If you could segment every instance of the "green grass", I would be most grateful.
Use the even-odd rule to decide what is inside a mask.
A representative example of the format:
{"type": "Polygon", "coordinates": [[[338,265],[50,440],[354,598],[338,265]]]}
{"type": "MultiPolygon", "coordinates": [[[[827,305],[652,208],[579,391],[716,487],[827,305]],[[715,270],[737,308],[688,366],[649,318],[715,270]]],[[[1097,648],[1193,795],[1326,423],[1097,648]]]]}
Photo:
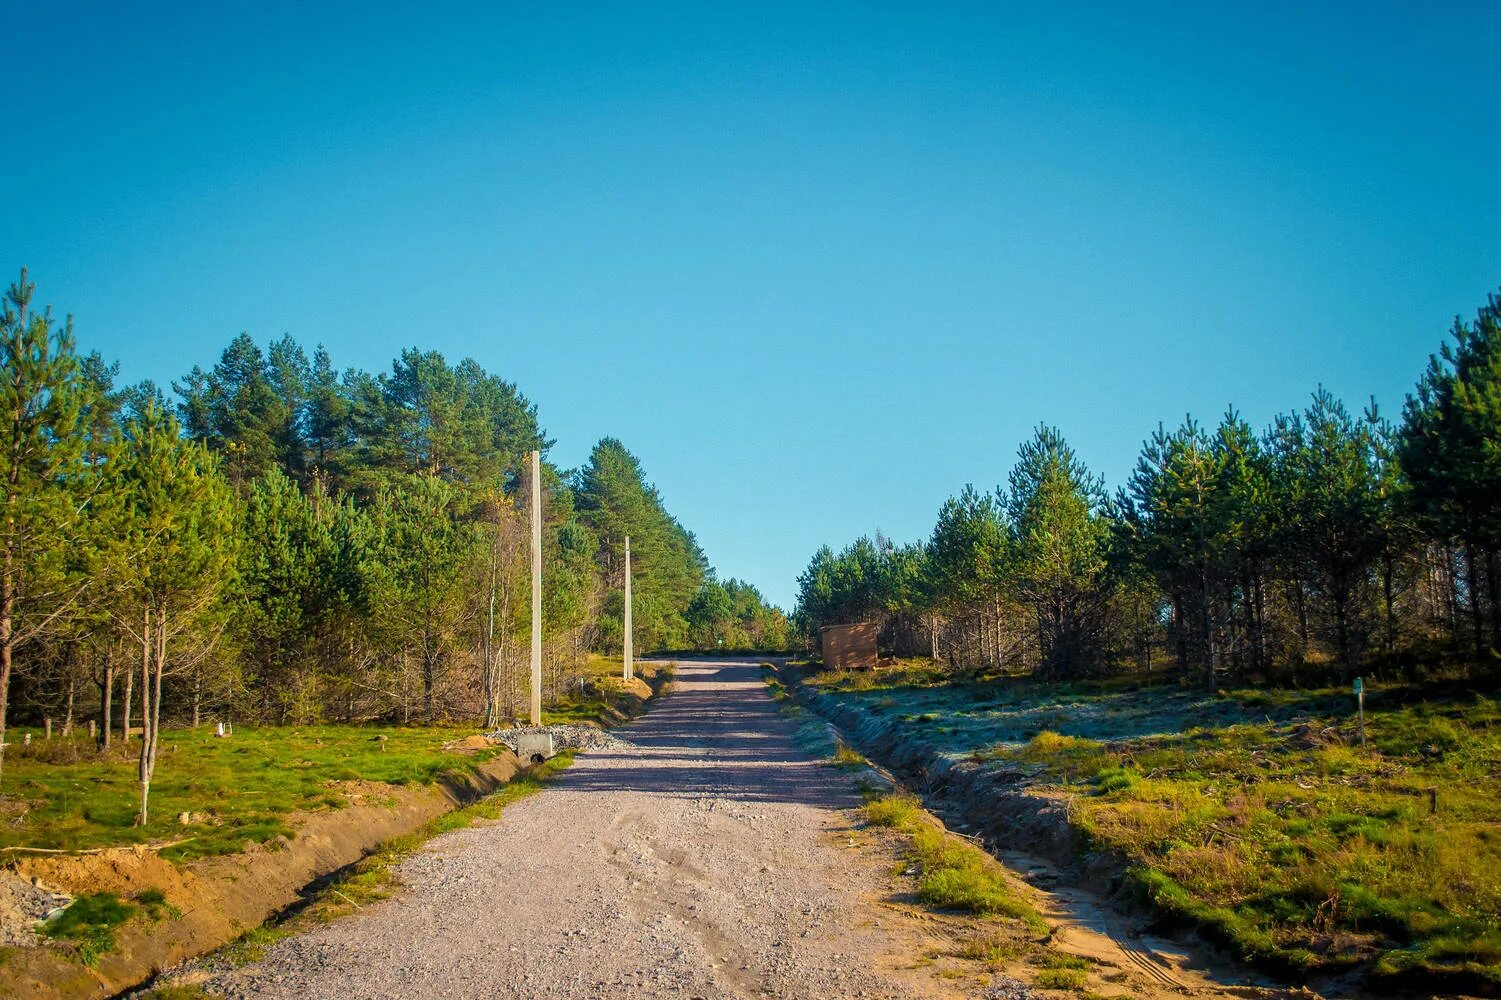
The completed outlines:
{"type": "Polygon", "coordinates": [[[872,825],[907,831],[915,828],[922,820],[922,807],[916,798],[908,795],[894,794],[876,798],[867,803],[864,809],[865,820],[872,825]]]}
{"type": "Polygon", "coordinates": [[[864,808],[865,820],[872,825],[895,829],[907,836],[910,855],[919,867],[917,895],[922,902],[935,908],[960,910],[983,916],[1004,916],[1018,921],[1036,934],[1046,934],[1049,928],[1034,908],[1010,888],[998,864],[981,849],[947,832],[928,818],[915,798],[901,793],[873,798],[864,808]]]}
{"type": "MultiPolygon", "coordinates": [[[[478,732],[474,725],[394,726],[382,725],[236,726],[232,737],[219,740],[208,726],[163,731],[150,800],[150,824],[134,826],[140,802],[137,769],[138,739],[99,755],[85,733],[46,741],[33,729],[31,746],[22,746],[22,729],[16,731],[6,752],[2,790],[12,811],[0,817],[0,862],[14,854],[5,848],[66,850],[183,841],[162,851],[162,857],[178,861],[239,851],[248,843],[264,843],[293,833],[286,820],[293,812],[341,808],[348,801],[339,784],[354,780],[404,785],[432,783],[446,774],[466,775],[499,749],[460,754],[444,751],[443,744],[478,732]],[[181,813],[191,814],[188,824],[178,822],[181,813]]],[[[552,706],[543,714],[546,722],[609,722],[639,708],[642,698],[617,679],[621,660],[590,656],[584,671],[590,680],[587,695],[552,706]]],[[[655,685],[671,677],[672,665],[642,664],[643,676],[655,685]]]]}
{"type": "Polygon", "coordinates": [[[862,753],[842,742],[838,742],[830,760],[833,765],[848,770],[859,770],[868,766],[868,761],[862,753]]]}
{"type": "Polygon", "coordinates": [[[1042,967],[1034,976],[1034,984],[1043,989],[1063,990],[1077,992],[1085,992],[1088,982],[1088,972],[1094,966],[1091,961],[1083,957],[1057,952],[1051,952],[1044,956],[1040,963],[1042,967]]]}
{"type": "Polygon", "coordinates": [[[208,992],[203,986],[193,983],[170,984],[154,987],[139,995],[142,1000],[214,1000],[219,995],[208,992]]]}
{"type": "MultiPolygon", "coordinates": [[[[619,721],[639,711],[644,701],[637,688],[629,688],[622,678],[623,658],[590,653],[581,664],[581,675],[586,683],[585,694],[573,693],[544,709],[543,724],[611,723],[619,721]]],[[[655,690],[671,680],[675,672],[675,664],[650,662],[635,664],[636,677],[655,690]]]]}
{"type": "Polygon", "coordinates": [[[106,892],[78,897],[60,914],[41,926],[40,932],[43,937],[72,944],[79,960],[88,967],[96,965],[100,956],[115,947],[117,928],[139,912],[138,907],[120,899],[113,893],[106,892]]]}
{"type": "Polygon", "coordinates": [[[1347,690],[1202,692],[1119,680],[1048,687],[1025,679],[939,685],[921,668],[880,678],[815,677],[818,686],[894,719],[912,737],[938,741],[940,750],[1006,771],[1070,800],[1069,819],[1090,844],[1122,858],[1138,891],[1163,909],[1197,924],[1251,960],[1296,973],[1361,966],[1380,979],[1446,974],[1487,993],[1501,989],[1501,708],[1488,697],[1446,689],[1367,690],[1367,745],[1359,746],[1347,690]],[[1429,813],[1429,789],[1437,791],[1438,811],[1429,813]]]}
{"type": "Polygon", "coordinates": [[[162,855],[175,860],[239,851],[246,842],[264,842],[291,833],[284,820],[293,811],[339,808],[347,802],[338,782],[361,780],[401,785],[430,783],[446,772],[466,773],[495,752],[461,755],[443,751],[443,743],[475,732],[474,727],[329,726],[237,727],[232,738],[215,739],[212,728],[165,730],[151,796],[151,822],[143,828],[134,825],[139,805],[135,755],[140,743],[117,744],[108,755],[98,755],[84,736],[66,748],[56,737],[50,746],[8,749],[3,783],[8,798],[27,807],[18,819],[0,826],[0,849],[13,846],[71,850],[187,839],[162,855]],[[189,824],[178,823],[183,812],[192,814],[189,824]]]}
{"type": "Polygon", "coordinates": [[[214,953],[215,957],[234,967],[252,964],[261,960],[269,948],[277,942],[291,935],[292,931],[274,924],[269,924],[250,929],[214,953]]]}
{"type": "Polygon", "coordinates": [[[1074,969],[1045,969],[1037,972],[1034,978],[1034,982],[1039,988],[1059,990],[1078,991],[1084,990],[1087,985],[1087,973],[1074,969]]]}

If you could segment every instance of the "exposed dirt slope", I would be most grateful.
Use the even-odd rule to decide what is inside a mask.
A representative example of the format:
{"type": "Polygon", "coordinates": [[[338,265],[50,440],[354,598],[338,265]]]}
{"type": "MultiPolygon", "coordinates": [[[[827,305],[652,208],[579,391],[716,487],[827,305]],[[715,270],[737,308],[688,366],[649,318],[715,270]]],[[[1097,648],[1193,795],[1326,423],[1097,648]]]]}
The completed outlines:
{"type": "Polygon", "coordinates": [[[182,915],[153,922],[133,920],[119,929],[118,946],[100,958],[97,968],[87,968],[48,948],[19,948],[8,951],[0,984],[0,998],[111,996],[180,961],[216,948],[296,901],[305,885],[362,857],[382,841],[409,832],[458,805],[499,788],[519,770],[519,761],[508,751],[480,765],[478,774],[432,786],[400,787],[368,783],[348,791],[352,804],[334,811],[303,814],[291,820],[297,835],[255,847],[243,853],[207,859],[179,867],[149,851],[122,848],[84,856],[32,856],[14,862],[19,873],[76,895],[108,891],[125,897],[148,888],[160,889],[182,915]]]}

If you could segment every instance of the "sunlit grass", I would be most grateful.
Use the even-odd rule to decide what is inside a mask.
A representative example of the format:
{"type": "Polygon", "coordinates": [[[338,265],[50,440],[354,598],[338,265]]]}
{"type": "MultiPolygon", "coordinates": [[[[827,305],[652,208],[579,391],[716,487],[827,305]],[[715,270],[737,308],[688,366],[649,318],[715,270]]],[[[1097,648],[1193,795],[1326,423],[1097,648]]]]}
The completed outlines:
{"type": "Polygon", "coordinates": [[[1294,971],[1365,965],[1380,977],[1445,972],[1489,990],[1501,987],[1501,711],[1493,700],[1477,695],[1428,695],[1413,689],[1368,695],[1365,746],[1359,744],[1348,690],[1237,690],[1218,694],[1153,685],[1132,688],[1121,682],[1048,687],[1028,681],[913,685],[909,674],[898,684],[879,686],[841,675],[824,675],[818,683],[896,721],[915,738],[942,737],[944,750],[1001,768],[1068,800],[1069,819],[1093,846],[1124,858],[1138,891],[1163,909],[1193,921],[1246,957],[1294,971]]]}
{"type": "MultiPolygon", "coordinates": [[[[137,770],[138,738],[100,754],[83,731],[46,741],[40,730],[14,729],[9,733],[2,787],[9,806],[0,823],[0,861],[10,856],[14,847],[72,850],[182,841],[162,850],[162,857],[177,861],[239,851],[248,843],[262,843],[293,834],[287,818],[299,811],[338,809],[348,803],[344,782],[363,781],[397,785],[430,784],[445,776],[462,777],[499,752],[499,747],[461,754],[444,750],[444,744],[478,732],[474,725],[441,724],[429,726],[354,725],[268,726],[238,725],[229,738],[216,738],[213,726],[164,730],[150,800],[150,822],[144,827],[135,826],[139,805],[137,770]]],[[[590,656],[584,666],[590,681],[585,693],[548,707],[544,722],[612,722],[641,707],[641,688],[629,689],[619,678],[621,659],[590,656]]],[[[671,678],[673,664],[645,663],[638,674],[656,687],[671,678]]]]}
{"type": "Polygon", "coordinates": [[[895,829],[907,837],[911,857],[919,867],[917,895],[921,901],[936,908],[961,910],[984,916],[1002,916],[1017,920],[1034,933],[1045,934],[1048,930],[1046,923],[1031,905],[1011,889],[998,863],[978,847],[945,831],[927,816],[916,799],[903,793],[872,798],[863,808],[866,821],[872,825],[895,829]]]}
{"type": "Polygon", "coordinates": [[[106,755],[99,755],[85,735],[8,750],[4,778],[6,796],[25,811],[0,827],[0,848],[15,846],[72,849],[184,840],[163,852],[164,858],[181,859],[237,851],[247,842],[262,842],[291,832],[284,819],[295,811],[339,808],[348,801],[339,783],[357,780],[403,785],[431,783],[446,773],[464,774],[494,754],[493,749],[465,755],[444,751],[444,743],[476,732],[472,727],[443,726],[419,727],[325,725],[292,727],[237,726],[232,737],[217,739],[211,727],[163,731],[147,827],[135,826],[139,800],[135,755],[140,743],[118,744],[106,755]],[[190,814],[186,825],[178,820],[181,813],[190,814]]]}

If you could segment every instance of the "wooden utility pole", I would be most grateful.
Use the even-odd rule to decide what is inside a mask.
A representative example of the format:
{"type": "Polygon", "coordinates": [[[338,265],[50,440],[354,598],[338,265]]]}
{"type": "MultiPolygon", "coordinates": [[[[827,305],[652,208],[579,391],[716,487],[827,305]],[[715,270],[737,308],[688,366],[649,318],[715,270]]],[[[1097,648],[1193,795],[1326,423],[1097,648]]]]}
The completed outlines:
{"type": "Polygon", "coordinates": [[[541,539],[540,452],[534,449],[531,453],[531,564],[532,586],[530,722],[534,726],[541,726],[542,686],[541,581],[542,556],[541,539]]]}
{"type": "Polygon", "coordinates": [[[623,636],[623,677],[628,681],[634,677],[633,661],[632,595],[630,539],[627,534],[624,541],[624,613],[623,636]]]}

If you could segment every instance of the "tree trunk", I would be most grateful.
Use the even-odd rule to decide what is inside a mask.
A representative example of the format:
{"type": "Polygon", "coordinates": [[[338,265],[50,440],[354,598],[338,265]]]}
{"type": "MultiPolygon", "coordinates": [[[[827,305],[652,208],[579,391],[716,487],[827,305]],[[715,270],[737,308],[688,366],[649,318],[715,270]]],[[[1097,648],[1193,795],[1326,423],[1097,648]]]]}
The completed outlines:
{"type": "Polygon", "coordinates": [[[1456,555],[1455,550],[1447,545],[1437,545],[1434,560],[1434,570],[1438,577],[1438,585],[1441,589],[1440,599],[1443,624],[1447,625],[1451,644],[1456,649],[1460,648],[1462,640],[1458,602],[1457,579],[1454,562],[1456,555]]]}
{"type": "Polygon", "coordinates": [[[135,670],[125,669],[125,676],[126,684],[122,703],[121,734],[122,742],[128,745],[131,714],[133,699],[135,670]]]}
{"type": "Polygon", "coordinates": [[[141,675],[141,696],[142,742],[138,760],[138,778],[140,789],[140,807],[136,824],[144,828],[148,819],[148,804],[150,780],[150,753],[152,734],[150,711],[151,700],[149,695],[150,687],[153,638],[151,627],[151,613],[149,606],[143,613],[141,675]]]}
{"type": "Polygon", "coordinates": [[[1492,638],[1492,650],[1501,651],[1501,600],[1498,600],[1498,586],[1501,582],[1498,578],[1501,574],[1501,567],[1498,567],[1495,549],[1486,549],[1487,593],[1489,603],[1492,638]]]}
{"type": "Polygon", "coordinates": [[[1247,631],[1250,664],[1253,671],[1260,673],[1265,670],[1260,578],[1256,563],[1252,561],[1245,575],[1243,583],[1245,591],[1247,631]]]}
{"type": "Polygon", "coordinates": [[[1005,669],[1006,664],[1003,646],[1004,642],[1003,633],[1003,616],[1000,596],[993,597],[994,627],[996,638],[996,668],[999,672],[1005,669]]]}
{"type": "Polygon", "coordinates": [[[425,612],[421,667],[422,671],[424,720],[430,724],[434,718],[434,695],[436,656],[433,648],[434,642],[431,609],[425,612]]]}
{"type": "Polygon", "coordinates": [[[11,489],[7,497],[7,523],[2,566],[0,566],[0,777],[3,777],[3,769],[8,706],[9,687],[12,673],[14,638],[15,574],[14,543],[15,524],[14,519],[16,470],[13,464],[11,479],[11,489]]]}
{"type": "Polygon", "coordinates": [[[1382,563],[1382,576],[1385,623],[1385,634],[1384,651],[1389,655],[1395,652],[1397,629],[1394,606],[1395,602],[1395,555],[1389,549],[1383,552],[1382,563]]]}
{"type": "MultiPolygon", "coordinates": [[[[16,516],[21,463],[20,437],[17,433],[12,440],[6,499],[6,517],[3,555],[0,559],[0,778],[3,778],[3,769],[8,711],[9,686],[11,681],[15,640],[14,622],[16,595],[18,532],[16,516]]],[[[21,416],[19,404],[12,415],[12,424],[19,424],[21,416]]]]}
{"type": "Polygon", "coordinates": [[[1189,665],[1187,632],[1184,621],[1183,602],[1180,594],[1175,592],[1171,597],[1173,612],[1173,635],[1180,678],[1186,682],[1189,677],[1189,665]]]}
{"type": "Polygon", "coordinates": [[[1298,660],[1300,665],[1306,661],[1309,643],[1309,627],[1306,601],[1303,582],[1300,578],[1294,581],[1294,596],[1299,627],[1299,634],[1300,646],[1298,660]]]}
{"type": "Polygon", "coordinates": [[[1342,680],[1348,682],[1354,675],[1353,656],[1349,633],[1349,597],[1347,589],[1343,587],[1336,587],[1333,599],[1335,607],[1337,643],[1340,661],[1343,672],[1342,680]]]}
{"type": "Polygon", "coordinates": [[[1201,638],[1207,682],[1210,690],[1215,690],[1217,681],[1216,666],[1215,633],[1208,567],[1206,563],[1201,569],[1200,589],[1202,624],[1202,634],[1201,638]]]}
{"type": "Polygon", "coordinates": [[[68,682],[65,715],[62,730],[62,737],[67,738],[71,733],[73,727],[76,689],[76,678],[70,676],[68,682]]]}
{"type": "Polygon", "coordinates": [[[98,737],[98,748],[102,751],[106,751],[110,748],[112,735],[112,708],[114,669],[111,653],[106,652],[101,689],[101,725],[98,737]]]}
{"type": "Polygon", "coordinates": [[[1477,656],[1482,656],[1485,651],[1485,646],[1480,599],[1478,574],[1475,555],[1475,548],[1471,540],[1465,539],[1466,577],[1474,643],[1474,651],[1477,656]]]}

